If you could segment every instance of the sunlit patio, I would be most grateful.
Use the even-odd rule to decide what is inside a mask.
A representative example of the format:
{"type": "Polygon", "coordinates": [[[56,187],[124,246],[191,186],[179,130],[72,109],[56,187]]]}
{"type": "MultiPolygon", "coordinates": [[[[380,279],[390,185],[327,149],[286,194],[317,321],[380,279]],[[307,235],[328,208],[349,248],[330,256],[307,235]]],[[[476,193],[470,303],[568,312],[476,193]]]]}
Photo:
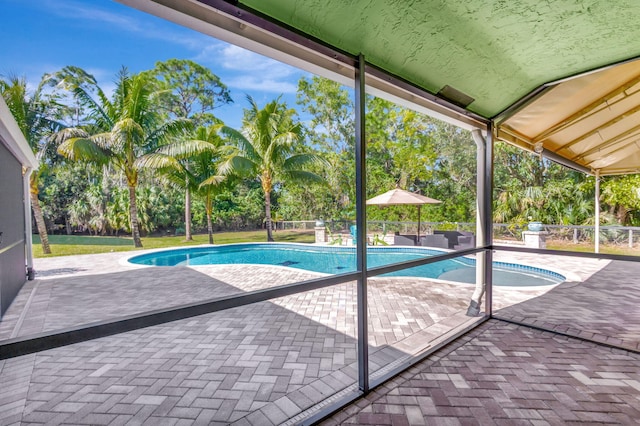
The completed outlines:
{"type": "MultiPolygon", "coordinates": [[[[248,424],[292,424],[312,419],[322,408],[357,388],[357,339],[355,283],[348,283],[72,345],[1,361],[0,380],[4,384],[0,402],[0,424],[42,422],[87,424],[209,422],[248,424]]],[[[513,420],[549,418],[543,410],[554,411],[560,420],[586,419],[585,409],[592,418],[623,419],[615,414],[631,416],[634,398],[640,397],[640,378],[635,371],[608,368],[613,363],[610,349],[565,338],[493,320],[452,344],[331,420],[375,424],[402,424],[402,415],[411,425],[420,409],[427,418],[467,421],[482,410],[513,420]],[[573,399],[581,404],[588,400],[593,404],[559,412],[559,402],[573,385],[578,393],[607,379],[607,386],[620,379],[624,398],[612,395],[573,399]],[[596,377],[572,361],[586,350],[598,367],[596,377]],[[541,398],[537,405],[521,393],[541,391],[553,385],[554,399],[541,398]],[[571,367],[565,386],[550,379],[550,371],[571,367]],[[412,391],[404,389],[406,380],[423,382],[412,391]],[[509,400],[498,413],[494,407],[509,400]]],[[[125,263],[123,253],[37,259],[38,280],[27,283],[0,324],[0,338],[11,339],[129,315],[311,279],[319,274],[289,268],[261,266],[140,267],[125,263]]],[[[370,319],[369,349],[372,378],[380,377],[478,320],[464,315],[473,285],[405,277],[369,279],[370,319]]],[[[544,266],[563,271],[575,281],[538,289],[496,288],[494,295],[495,316],[521,321],[543,314],[546,322],[565,332],[572,327],[598,335],[618,336],[620,342],[637,348],[640,319],[635,313],[637,299],[622,296],[613,302],[618,311],[633,314],[594,323],[595,307],[568,308],[589,294],[599,297],[598,283],[610,283],[621,272],[619,263],[584,259],[572,264],[565,258],[546,256],[544,266]],[[556,309],[545,300],[562,300],[563,309],[556,309]]],[[[530,263],[536,259],[532,255],[502,253],[497,259],[530,263]]],[[[638,355],[616,350],[617,358],[632,366],[638,355]]],[[[630,294],[637,290],[631,281],[625,285],[630,294]]]]}

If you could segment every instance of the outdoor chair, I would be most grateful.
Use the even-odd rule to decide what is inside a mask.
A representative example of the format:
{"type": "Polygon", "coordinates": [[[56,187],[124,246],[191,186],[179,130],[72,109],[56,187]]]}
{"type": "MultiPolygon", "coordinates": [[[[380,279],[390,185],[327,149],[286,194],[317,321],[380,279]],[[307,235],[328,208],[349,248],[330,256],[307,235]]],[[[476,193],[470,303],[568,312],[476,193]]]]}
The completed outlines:
{"type": "Polygon", "coordinates": [[[475,248],[476,244],[475,237],[474,235],[463,235],[458,237],[458,244],[454,245],[454,250],[459,250],[471,248],[475,248]]]}
{"type": "Polygon", "coordinates": [[[471,241],[463,237],[473,237],[473,245],[475,248],[475,237],[473,232],[465,231],[455,231],[435,230],[433,234],[442,235],[448,240],[448,249],[459,249],[458,245],[464,244],[466,245],[471,244],[471,241]],[[464,241],[459,241],[462,237],[464,241]]]}
{"type": "Polygon", "coordinates": [[[441,235],[446,239],[447,243],[447,248],[452,249],[454,249],[454,247],[458,242],[457,240],[459,233],[458,231],[439,230],[435,230],[434,233],[436,235],[441,235]]]}
{"type": "Polygon", "coordinates": [[[403,235],[397,234],[395,235],[394,236],[394,245],[404,245],[415,246],[416,244],[416,236],[414,235],[403,235]]]}
{"type": "Polygon", "coordinates": [[[440,234],[431,234],[433,235],[428,235],[421,237],[420,241],[420,245],[429,247],[442,248],[448,248],[448,240],[444,235],[440,234]]]}

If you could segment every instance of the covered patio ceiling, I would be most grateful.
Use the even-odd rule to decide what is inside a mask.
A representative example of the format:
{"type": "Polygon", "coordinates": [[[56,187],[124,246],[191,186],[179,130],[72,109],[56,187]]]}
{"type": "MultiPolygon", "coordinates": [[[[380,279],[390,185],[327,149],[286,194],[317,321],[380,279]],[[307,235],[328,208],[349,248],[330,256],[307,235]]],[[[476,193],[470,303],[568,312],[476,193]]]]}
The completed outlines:
{"type": "Polygon", "coordinates": [[[599,0],[563,0],[548,2],[536,0],[470,0],[463,2],[440,0],[413,1],[353,0],[310,0],[302,2],[291,0],[120,0],[126,3],[258,52],[342,82],[350,78],[353,68],[349,60],[363,53],[368,65],[383,74],[369,73],[367,82],[370,93],[387,92],[397,99],[435,110],[437,115],[451,116],[438,106],[451,105],[463,117],[461,124],[467,127],[492,120],[498,138],[532,151],[536,148],[553,159],[561,158],[582,171],[606,174],[634,173],[640,170],[640,150],[635,142],[639,129],[640,96],[634,96],[640,65],[626,63],[640,56],[640,4],[633,0],[606,2],[599,0]],[[435,101],[428,106],[409,93],[415,89],[432,96],[435,101]],[[617,65],[621,65],[596,74],[590,72],[617,65]],[[404,88],[397,94],[391,86],[404,88]]]}
{"type": "Polygon", "coordinates": [[[562,156],[588,172],[598,171],[600,175],[614,175],[640,172],[640,60],[636,60],[551,86],[503,121],[497,127],[498,138],[538,153],[549,156],[562,156]]]}

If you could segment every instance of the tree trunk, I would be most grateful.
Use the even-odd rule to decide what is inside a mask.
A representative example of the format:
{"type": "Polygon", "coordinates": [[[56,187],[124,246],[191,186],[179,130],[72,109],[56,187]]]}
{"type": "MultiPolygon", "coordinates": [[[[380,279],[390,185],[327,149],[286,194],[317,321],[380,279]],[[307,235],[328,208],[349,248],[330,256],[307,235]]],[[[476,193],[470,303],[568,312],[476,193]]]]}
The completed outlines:
{"type": "Polygon", "coordinates": [[[72,233],[72,228],[69,222],[68,216],[65,213],[64,217],[65,223],[65,227],[66,235],[71,235],[72,233]]]}
{"type": "Polygon", "coordinates": [[[205,208],[207,219],[207,228],[208,232],[209,244],[214,244],[213,236],[212,213],[212,202],[210,194],[207,192],[206,198],[205,201],[205,208]]]}
{"type": "Polygon", "coordinates": [[[207,224],[208,230],[209,244],[214,244],[213,235],[212,216],[211,211],[207,211],[207,224]]]}
{"type": "MultiPolygon", "coordinates": [[[[42,248],[44,254],[51,254],[51,253],[46,226],[43,216],[38,197],[37,183],[35,183],[32,180],[30,194],[31,204],[38,231],[41,241],[42,248]],[[34,184],[36,188],[34,189],[34,184]]],[[[29,238],[32,236],[28,236],[29,238]]]]}
{"type": "Polygon", "coordinates": [[[272,233],[271,224],[271,208],[270,191],[265,191],[265,206],[266,222],[267,236],[267,240],[268,242],[272,242],[274,241],[272,233]]]}
{"type": "Polygon", "coordinates": [[[107,205],[109,198],[110,189],[109,184],[109,174],[110,170],[108,165],[104,165],[102,171],[103,176],[102,179],[101,205],[100,208],[102,216],[100,223],[101,231],[101,235],[105,235],[108,231],[107,209],[107,205]]]}
{"type": "Polygon", "coordinates": [[[190,191],[187,183],[185,194],[185,241],[189,241],[193,240],[191,230],[191,202],[190,191]]]}
{"type": "Polygon", "coordinates": [[[137,214],[137,207],[136,200],[135,187],[130,185],[129,186],[129,200],[130,204],[129,208],[130,220],[132,235],[135,248],[141,248],[143,247],[141,242],[137,214]]]}

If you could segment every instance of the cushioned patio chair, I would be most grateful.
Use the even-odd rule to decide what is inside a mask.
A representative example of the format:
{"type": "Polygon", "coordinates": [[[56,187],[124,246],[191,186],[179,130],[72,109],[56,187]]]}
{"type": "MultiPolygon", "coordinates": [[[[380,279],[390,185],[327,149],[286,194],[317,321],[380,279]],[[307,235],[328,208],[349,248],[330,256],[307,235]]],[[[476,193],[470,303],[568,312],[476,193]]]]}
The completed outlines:
{"type": "Polygon", "coordinates": [[[458,237],[458,244],[454,245],[454,250],[459,250],[471,248],[475,248],[476,244],[475,237],[474,235],[463,235],[458,237]]]}
{"type": "Polygon", "coordinates": [[[449,248],[449,243],[447,239],[444,235],[440,234],[431,234],[433,235],[428,235],[421,237],[420,241],[420,245],[429,247],[440,248],[449,248]]]}
{"type": "Polygon", "coordinates": [[[414,235],[401,235],[397,234],[399,235],[394,235],[394,245],[404,245],[415,246],[416,244],[416,236],[414,235]]]}

